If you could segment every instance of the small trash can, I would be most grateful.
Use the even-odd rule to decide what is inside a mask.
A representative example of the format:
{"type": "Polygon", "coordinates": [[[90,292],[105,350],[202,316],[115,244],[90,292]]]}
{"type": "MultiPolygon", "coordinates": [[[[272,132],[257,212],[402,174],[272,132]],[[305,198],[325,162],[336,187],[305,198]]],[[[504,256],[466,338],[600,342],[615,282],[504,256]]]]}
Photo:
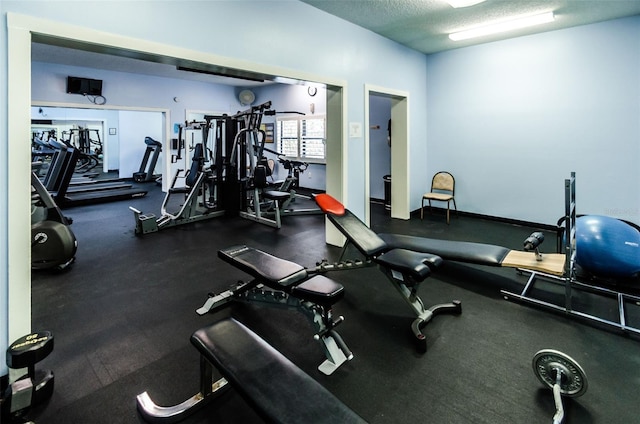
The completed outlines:
{"type": "Polygon", "coordinates": [[[383,175],[384,187],[384,205],[386,210],[391,210],[391,175],[385,175],[384,177],[383,175]]]}

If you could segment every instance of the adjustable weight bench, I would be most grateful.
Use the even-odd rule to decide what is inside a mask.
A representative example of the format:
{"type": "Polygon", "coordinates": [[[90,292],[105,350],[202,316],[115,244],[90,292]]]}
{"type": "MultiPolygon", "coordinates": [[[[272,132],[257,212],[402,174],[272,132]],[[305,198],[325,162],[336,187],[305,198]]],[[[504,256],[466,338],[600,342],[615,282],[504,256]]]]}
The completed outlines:
{"type": "Polygon", "coordinates": [[[143,418],[149,422],[174,422],[179,421],[216,398],[230,387],[234,388],[260,416],[268,422],[297,424],[304,423],[365,423],[364,420],[321,385],[243,324],[231,318],[223,320],[211,326],[196,331],[191,337],[191,342],[200,353],[200,392],[181,404],[169,407],[155,405],[147,391],[137,396],[137,406],[143,418]],[[213,366],[218,370],[222,377],[216,381],[213,376],[213,366]]]}
{"type": "Polygon", "coordinates": [[[246,282],[240,281],[234,287],[219,294],[210,294],[204,305],[196,310],[200,316],[226,305],[233,301],[253,302],[299,310],[305,314],[315,328],[314,339],[321,341],[327,359],[317,368],[323,373],[329,375],[345,362],[352,359],[353,355],[334,328],[345,319],[341,316],[333,320],[332,306],[344,296],[344,286],[322,275],[310,276],[306,268],[296,263],[279,258],[257,249],[240,245],[218,251],[219,258],[252,276],[253,280],[246,282]]]}
{"type": "Polygon", "coordinates": [[[411,328],[419,350],[425,352],[427,347],[425,335],[420,330],[436,315],[442,313],[449,313],[460,314],[462,310],[460,301],[456,300],[449,303],[439,304],[426,308],[418,293],[419,286],[436,269],[443,263],[442,258],[433,254],[413,251],[409,249],[395,248],[389,245],[339,202],[328,194],[320,194],[315,196],[316,202],[329,220],[347,239],[347,243],[343,247],[342,253],[337,263],[328,263],[325,259],[318,264],[317,271],[322,272],[351,269],[355,269],[366,266],[377,265],[392,283],[413,310],[417,317],[412,323],[411,328]],[[364,257],[364,261],[341,261],[349,244],[353,244],[364,257]]]}

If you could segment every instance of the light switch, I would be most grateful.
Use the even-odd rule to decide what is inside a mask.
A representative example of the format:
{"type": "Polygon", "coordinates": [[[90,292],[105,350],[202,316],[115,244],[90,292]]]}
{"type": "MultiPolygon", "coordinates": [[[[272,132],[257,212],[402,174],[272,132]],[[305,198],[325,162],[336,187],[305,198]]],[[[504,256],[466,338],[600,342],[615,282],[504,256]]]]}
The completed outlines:
{"type": "Polygon", "coordinates": [[[352,138],[361,138],[363,133],[362,132],[362,123],[360,122],[350,122],[349,125],[349,137],[352,138]]]}

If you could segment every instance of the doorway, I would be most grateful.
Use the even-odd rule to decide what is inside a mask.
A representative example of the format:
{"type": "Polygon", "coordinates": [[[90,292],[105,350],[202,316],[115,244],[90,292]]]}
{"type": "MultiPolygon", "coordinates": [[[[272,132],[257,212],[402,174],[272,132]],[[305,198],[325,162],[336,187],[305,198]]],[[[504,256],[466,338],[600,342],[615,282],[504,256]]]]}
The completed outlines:
{"type": "Polygon", "coordinates": [[[373,208],[377,204],[382,206],[390,214],[391,206],[390,202],[391,170],[391,99],[387,96],[378,95],[375,93],[371,93],[369,97],[369,162],[370,200],[373,208]]]}
{"type": "MultiPolygon", "coordinates": [[[[382,180],[377,169],[373,173],[371,164],[383,163],[387,160],[384,156],[384,149],[380,149],[378,133],[383,130],[392,135],[389,141],[390,167],[390,174],[392,181],[390,188],[390,213],[392,218],[402,219],[406,220],[410,218],[410,195],[409,138],[408,115],[409,93],[377,86],[365,85],[365,92],[365,192],[365,221],[369,226],[371,211],[372,185],[376,185],[373,192],[377,193],[382,180]],[[389,103],[390,113],[390,123],[388,130],[374,128],[382,124],[370,122],[371,106],[383,105],[389,103]],[[372,148],[372,134],[375,130],[376,134],[373,138],[378,144],[372,148]],[[381,154],[382,158],[372,158],[372,150],[375,155],[381,154]]],[[[382,116],[387,113],[382,111],[382,116]]]]}

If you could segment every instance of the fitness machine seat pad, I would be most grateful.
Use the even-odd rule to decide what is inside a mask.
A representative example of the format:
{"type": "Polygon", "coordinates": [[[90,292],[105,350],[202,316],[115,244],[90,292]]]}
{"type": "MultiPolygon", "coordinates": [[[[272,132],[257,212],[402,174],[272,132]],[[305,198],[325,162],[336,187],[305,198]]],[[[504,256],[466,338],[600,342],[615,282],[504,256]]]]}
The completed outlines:
{"type": "Polygon", "coordinates": [[[192,344],[200,351],[201,355],[217,368],[222,375],[249,404],[253,406],[257,413],[268,422],[288,424],[313,423],[366,423],[363,419],[350,409],[324,387],[305,373],[283,355],[245,326],[234,319],[226,319],[211,326],[196,331],[191,337],[192,344]]]}
{"type": "Polygon", "coordinates": [[[500,266],[507,255],[512,250],[505,247],[498,246],[479,243],[454,241],[435,239],[403,235],[382,233],[378,236],[392,248],[399,249],[406,249],[418,252],[427,252],[441,257],[445,260],[457,261],[461,262],[492,266],[500,266]]]}
{"type": "Polygon", "coordinates": [[[375,262],[386,267],[404,274],[408,274],[415,282],[421,282],[430,276],[432,269],[443,263],[442,258],[434,255],[425,256],[425,253],[417,252],[404,249],[394,249],[381,255],[375,259],[375,262]]]}
{"type": "Polygon", "coordinates": [[[290,193],[276,190],[263,190],[262,194],[264,198],[272,200],[283,201],[287,200],[290,196],[290,193]]]}
{"type": "Polygon", "coordinates": [[[218,251],[218,257],[234,266],[263,281],[268,285],[272,287],[276,286],[288,287],[303,280],[307,277],[307,271],[303,266],[274,256],[262,251],[242,245],[239,245],[218,251]]]}

